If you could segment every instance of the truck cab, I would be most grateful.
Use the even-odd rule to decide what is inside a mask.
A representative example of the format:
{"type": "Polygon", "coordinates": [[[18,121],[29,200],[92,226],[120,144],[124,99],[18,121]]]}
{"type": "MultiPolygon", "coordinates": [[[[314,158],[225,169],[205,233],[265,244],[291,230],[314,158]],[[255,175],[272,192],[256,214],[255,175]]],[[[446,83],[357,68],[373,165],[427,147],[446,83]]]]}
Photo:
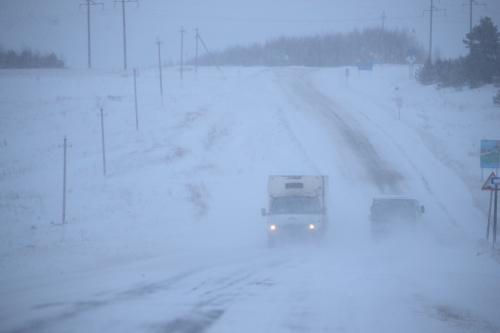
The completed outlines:
{"type": "Polygon", "coordinates": [[[282,240],[299,240],[309,238],[315,238],[323,235],[326,231],[328,223],[326,204],[326,192],[328,181],[328,176],[311,176],[298,175],[294,176],[270,176],[268,180],[268,209],[262,208],[262,215],[267,217],[267,229],[268,243],[269,247],[274,247],[277,241],[282,240]]]}

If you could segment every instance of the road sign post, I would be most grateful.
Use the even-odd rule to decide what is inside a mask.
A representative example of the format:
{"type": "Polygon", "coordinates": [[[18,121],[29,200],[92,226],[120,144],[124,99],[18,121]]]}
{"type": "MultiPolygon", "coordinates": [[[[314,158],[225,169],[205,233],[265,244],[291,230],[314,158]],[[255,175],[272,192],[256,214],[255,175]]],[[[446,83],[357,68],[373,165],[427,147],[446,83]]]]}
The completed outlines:
{"type": "Polygon", "coordinates": [[[409,64],[409,80],[412,80],[413,78],[413,65],[416,60],[415,55],[415,51],[413,48],[409,48],[407,51],[407,55],[408,55],[406,59],[409,64]]]}
{"type": "Polygon", "coordinates": [[[396,104],[398,108],[399,112],[398,110],[398,120],[400,120],[400,110],[402,106],[402,98],[400,97],[399,96],[396,100],[396,104]]]}
{"type": "Polygon", "coordinates": [[[495,191],[490,193],[490,202],[488,215],[487,232],[486,239],[489,239],[490,226],[493,225],[492,235],[493,249],[494,249],[496,241],[498,213],[498,187],[500,183],[500,177],[496,177],[495,173],[491,173],[484,185],[483,184],[482,190],[490,190],[495,191]],[[491,219],[491,214],[492,206],[493,206],[493,223],[490,223],[491,219]],[[493,205],[492,204],[492,198],[494,194],[494,201],[493,205]]]}
{"type": "Polygon", "coordinates": [[[348,78],[350,74],[350,71],[347,67],[345,71],[346,81],[346,86],[348,86],[348,78]]]}
{"type": "Polygon", "coordinates": [[[492,177],[491,182],[492,185],[493,183],[495,187],[494,200],[493,228],[492,243],[493,243],[492,248],[494,249],[496,241],[497,227],[497,217],[498,197],[498,187],[500,183],[500,177],[492,177]]]}

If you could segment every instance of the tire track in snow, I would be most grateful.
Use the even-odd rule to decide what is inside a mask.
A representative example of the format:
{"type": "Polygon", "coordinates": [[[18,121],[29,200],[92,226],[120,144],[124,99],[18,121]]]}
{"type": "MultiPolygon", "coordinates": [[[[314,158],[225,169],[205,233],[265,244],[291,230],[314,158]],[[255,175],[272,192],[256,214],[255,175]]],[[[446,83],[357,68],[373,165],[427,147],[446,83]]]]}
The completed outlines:
{"type": "Polygon", "coordinates": [[[196,301],[188,305],[188,310],[182,315],[161,323],[156,323],[150,327],[155,331],[166,333],[200,333],[205,332],[220,319],[229,307],[234,303],[245,299],[255,293],[268,288],[272,287],[274,283],[271,278],[269,272],[290,264],[290,260],[281,258],[272,260],[266,263],[262,266],[259,265],[248,268],[237,267],[225,272],[218,272],[218,274],[210,274],[207,279],[203,279],[196,285],[185,292],[186,297],[188,296],[193,297],[196,301]]]}
{"type": "Polygon", "coordinates": [[[366,136],[359,130],[360,126],[351,118],[347,118],[346,114],[341,115],[337,112],[340,108],[303,78],[314,70],[308,69],[302,70],[293,72],[291,76],[283,76],[278,79],[278,83],[293,100],[300,99],[301,104],[305,104],[310,111],[319,113],[322,119],[336,126],[330,130],[340,134],[344,140],[343,141],[349,148],[359,162],[359,164],[365,171],[371,181],[380,189],[382,193],[393,194],[401,194],[399,184],[404,178],[399,172],[391,168],[378,154],[366,136]],[[287,82],[282,83],[285,79],[287,82]]]}
{"type": "MultiPolygon", "coordinates": [[[[153,282],[132,286],[120,292],[99,292],[86,298],[68,302],[47,302],[34,305],[32,309],[36,311],[50,310],[53,314],[29,321],[12,329],[0,331],[7,333],[48,332],[61,331],[56,327],[68,326],[93,312],[98,311],[105,316],[112,313],[116,307],[123,307],[140,308],[140,304],[146,305],[153,300],[162,304],[167,315],[171,307],[179,308],[186,307],[187,311],[182,314],[177,314],[165,321],[145,323],[137,327],[137,331],[172,333],[193,333],[204,332],[220,318],[231,304],[247,297],[253,293],[275,285],[267,273],[290,263],[290,259],[286,257],[271,258],[260,264],[260,256],[257,263],[246,268],[246,263],[242,263],[204,268],[200,267],[187,271],[153,282]]],[[[81,328],[75,328],[79,333],[81,328]]]]}
{"type": "Polygon", "coordinates": [[[123,292],[102,298],[103,294],[94,295],[94,299],[90,300],[84,300],[72,302],[55,302],[39,304],[33,307],[33,309],[41,309],[55,307],[64,307],[57,314],[38,319],[32,320],[21,326],[12,330],[6,331],[1,331],[7,333],[48,332],[52,331],[51,327],[60,323],[80,316],[87,312],[95,310],[118,303],[129,301],[136,299],[145,297],[147,295],[155,293],[161,290],[169,290],[173,285],[181,280],[195,273],[191,272],[187,272],[161,281],[135,287],[123,292]]]}
{"type": "MultiPolygon", "coordinates": [[[[445,205],[441,202],[432,189],[429,182],[422,172],[417,166],[412,159],[408,156],[406,152],[397,141],[393,139],[389,133],[381,126],[364,113],[363,111],[356,108],[353,108],[373,126],[377,128],[379,132],[383,133],[386,138],[391,141],[398,150],[400,155],[404,156],[405,160],[415,171],[419,175],[421,179],[422,183],[429,194],[433,196],[436,199],[434,201],[438,207],[442,210],[450,222],[454,227],[459,228],[464,235],[466,233],[461,229],[459,224],[445,205]]],[[[361,95],[363,99],[369,99],[371,103],[375,104],[380,108],[385,108],[385,106],[381,104],[376,100],[373,99],[369,96],[356,91],[357,94],[361,95]]],[[[316,93],[320,94],[330,103],[334,103],[326,96],[325,96],[316,90],[316,93]]],[[[308,72],[303,74],[299,78],[304,81],[304,77],[313,71],[308,72]]],[[[314,89],[314,86],[308,82],[307,84],[314,89]]]]}

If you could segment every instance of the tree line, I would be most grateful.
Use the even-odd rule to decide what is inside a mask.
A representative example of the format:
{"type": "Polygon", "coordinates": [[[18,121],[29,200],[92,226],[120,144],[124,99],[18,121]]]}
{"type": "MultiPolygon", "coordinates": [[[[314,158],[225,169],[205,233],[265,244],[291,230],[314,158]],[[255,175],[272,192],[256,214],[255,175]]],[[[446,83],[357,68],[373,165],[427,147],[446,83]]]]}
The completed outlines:
{"type": "Polygon", "coordinates": [[[239,45],[228,48],[224,50],[201,56],[198,60],[198,64],[203,65],[214,65],[212,64],[231,66],[290,66],[288,65],[319,67],[328,67],[354,65],[361,61],[369,61],[400,64],[406,63],[407,51],[412,48],[417,59],[424,59],[425,50],[414,35],[407,30],[401,29],[386,30],[379,27],[371,27],[361,31],[357,29],[347,33],[330,33],[299,37],[287,37],[283,36],[269,40],[263,44],[256,43],[248,46],[239,45]]]}
{"type": "Polygon", "coordinates": [[[42,68],[64,68],[65,64],[63,60],[58,59],[58,57],[53,53],[46,55],[40,55],[38,52],[34,53],[31,50],[27,49],[24,50],[19,54],[12,50],[6,51],[0,48],[0,69],[19,69],[42,68]]]}
{"type": "MultiPolygon", "coordinates": [[[[417,73],[417,79],[420,83],[425,85],[436,84],[438,88],[445,87],[452,87],[456,89],[461,89],[465,86],[472,88],[477,88],[486,84],[495,84],[495,86],[500,88],[500,35],[497,28],[489,17],[485,17],[480,19],[480,24],[473,27],[471,31],[467,34],[463,42],[469,50],[469,54],[465,57],[461,56],[455,59],[438,59],[433,63],[430,59],[426,61],[424,65],[417,73]]],[[[500,89],[493,99],[494,104],[500,105],[500,89]]]]}

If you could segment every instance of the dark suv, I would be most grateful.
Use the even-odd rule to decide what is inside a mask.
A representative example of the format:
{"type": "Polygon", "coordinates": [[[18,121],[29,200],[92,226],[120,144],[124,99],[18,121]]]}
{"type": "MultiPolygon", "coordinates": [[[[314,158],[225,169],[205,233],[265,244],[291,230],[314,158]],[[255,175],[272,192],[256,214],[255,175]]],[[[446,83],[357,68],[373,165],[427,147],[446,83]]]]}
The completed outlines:
{"type": "Polygon", "coordinates": [[[375,197],[372,204],[370,217],[371,231],[373,236],[380,236],[389,234],[398,230],[414,230],[419,223],[421,215],[425,210],[424,206],[421,206],[415,198],[405,196],[393,195],[391,196],[383,196],[375,197]]]}

